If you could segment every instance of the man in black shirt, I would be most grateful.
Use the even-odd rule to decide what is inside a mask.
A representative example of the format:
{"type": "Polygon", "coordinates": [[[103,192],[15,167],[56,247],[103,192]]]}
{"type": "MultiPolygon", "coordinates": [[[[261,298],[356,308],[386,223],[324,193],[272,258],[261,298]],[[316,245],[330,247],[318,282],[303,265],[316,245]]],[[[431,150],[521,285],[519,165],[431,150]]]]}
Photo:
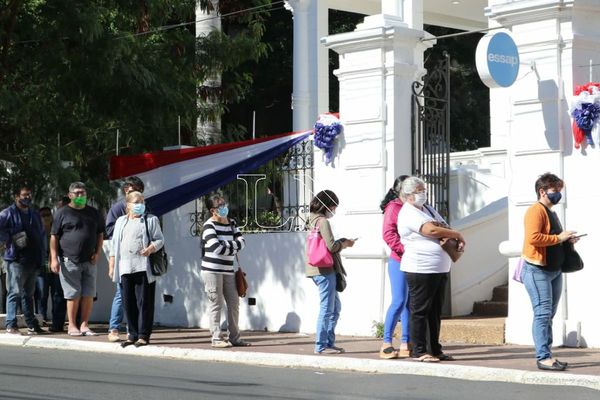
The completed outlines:
{"type": "Polygon", "coordinates": [[[97,209],[87,205],[86,188],[82,182],[75,182],[69,186],[69,195],[70,203],[56,211],[51,231],[50,248],[50,266],[52,271],[60,274],[60,279],[67,305],[67,313],[69,321],[68,334],[72,336],[93,336],[98,335],[90,329],[88,324],[96,291],[96,263],[102,250],[104,227],[104,221],[97,209]],[[81,326],[77,327],[76,318],[79,307],[81,310],[81,326]]]}
{"type": "Polygon", "coordinates": [[[7,334],[19,334],[16,314],[17,302],[21,301],[21,306],[28,329],[28,334],[33,335],[46,332],[40,328],[34,314],[33,299],[36,277],[45,259],[46,240],[44,230],[39,213],[31,207],[32,199],[31,191],[27,186],[22,186],[13,191],[15,203],[0,212],[0,242],[6,243],[6,251],[3,258],[7,263],[7,273],[8,289],[6,322],[7,334]]]}

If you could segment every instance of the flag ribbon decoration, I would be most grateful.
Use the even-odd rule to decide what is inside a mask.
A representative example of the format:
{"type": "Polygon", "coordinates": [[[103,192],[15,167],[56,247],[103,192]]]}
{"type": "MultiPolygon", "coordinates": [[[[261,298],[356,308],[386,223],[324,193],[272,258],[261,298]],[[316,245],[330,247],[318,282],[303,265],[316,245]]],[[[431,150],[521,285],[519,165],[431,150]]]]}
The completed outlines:
{"type": "Polygon", "coordinates": [[[145,184],[144,198],[147,205],[154,215],[160,216],[179,207],[236,179],[239,174],[249,173],[288,150],[295,145],[307,139],[312,131],[293,132],[275,136],[250,140],[199,147],[168,150],[129,156],[113,156],[110,161],[110,180],[117,180],[136,174],[145,184]]]}

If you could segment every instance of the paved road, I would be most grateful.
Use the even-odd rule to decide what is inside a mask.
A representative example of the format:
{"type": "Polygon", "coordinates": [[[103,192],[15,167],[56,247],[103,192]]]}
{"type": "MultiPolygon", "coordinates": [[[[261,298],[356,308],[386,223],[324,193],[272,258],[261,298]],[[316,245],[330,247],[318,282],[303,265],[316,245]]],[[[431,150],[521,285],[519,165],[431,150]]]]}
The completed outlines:
{"type": "Polygon", "coordinates": [[[219,363],[196,362],[81,352],[0,346],[0,399],[23,400],[62,400],[87,399],[91,400],[122,399],[159,400],[194,399],[281,399],[285,400],[316,399],[407,399],[479,400],[512,399],[543,400],[556,399],[599,400],[600,392],[583,388],[475,382],[405,375],[380,375],[356,373],[340,373],[281,368],[268,368],[219,363]]]}

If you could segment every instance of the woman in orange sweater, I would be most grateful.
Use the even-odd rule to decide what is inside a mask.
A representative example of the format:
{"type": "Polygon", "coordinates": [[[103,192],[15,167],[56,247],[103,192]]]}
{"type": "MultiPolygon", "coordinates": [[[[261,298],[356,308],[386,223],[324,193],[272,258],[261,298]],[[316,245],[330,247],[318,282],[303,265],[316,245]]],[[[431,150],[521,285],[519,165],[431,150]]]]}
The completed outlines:
{"type": "Polygon", "coordinates": [[[564,231],[558,218],[551,208],[559,202],[562,196],[560,192],[564,186],[564,182],[555,175],[546,172],[536,180],[535,189],[538,201],[527,210],[524,221],[525,229],[522,257],[524,261],[521,277],[532,303],[534,315],[532,329],[538,368],[544,370],[564,371],[568,364],[553,358],[551,348],[553,339],[552,330],[552,319],[556,312],[562,289],[562,275],[561,266],[564,260],[564,252],[562,243],[568,240],[574,242],[578,240],[574,236],[576,232],[572,231],[564,231]]]}

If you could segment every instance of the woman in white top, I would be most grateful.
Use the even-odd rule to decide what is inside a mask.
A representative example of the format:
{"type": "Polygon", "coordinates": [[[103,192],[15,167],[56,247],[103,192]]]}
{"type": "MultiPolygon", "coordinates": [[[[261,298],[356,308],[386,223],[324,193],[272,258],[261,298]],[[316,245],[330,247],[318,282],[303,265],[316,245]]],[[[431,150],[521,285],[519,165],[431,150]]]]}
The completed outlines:
{"type": "Polygon", "coordinates": [[[416,177],[410,177],[403,181],[400,192],[400,196],[404,204],[398,215],[398,229],[404,249],[401,267],[405,274],[409,290],[411,357],[422,362],[435,362],[452,360],[452,357],[443,353],[439,340],[442,307],[451,263],[450,256],[440,247],[440,239],[449,238],[456,239],[459,243],[459,249],[464,248],[465,242],[461,234],[457,231],[450,229],[441,216],[431,206],[427,205],[427,193],[424,181],[416,177]],[[431,354],[426,350],[429,341],[431,354]]]}
{"type": "Polygon", "coordinates": [[[164,240],[157,216],[145,213],[144,197],[140,192],[134,191],[126,194],[126,208],[127,214],[119,217],[116,221],[111,244],[109,263],[109,275],[115,283],[120,284],[124,310],[127,318],[127,325],[128,339],[120,345],[124,347],[131,345],[138,347],[149,344],[153,323],[154,311],[156,276],[152,275],[148,256],[163,247],[164,240]]]}

